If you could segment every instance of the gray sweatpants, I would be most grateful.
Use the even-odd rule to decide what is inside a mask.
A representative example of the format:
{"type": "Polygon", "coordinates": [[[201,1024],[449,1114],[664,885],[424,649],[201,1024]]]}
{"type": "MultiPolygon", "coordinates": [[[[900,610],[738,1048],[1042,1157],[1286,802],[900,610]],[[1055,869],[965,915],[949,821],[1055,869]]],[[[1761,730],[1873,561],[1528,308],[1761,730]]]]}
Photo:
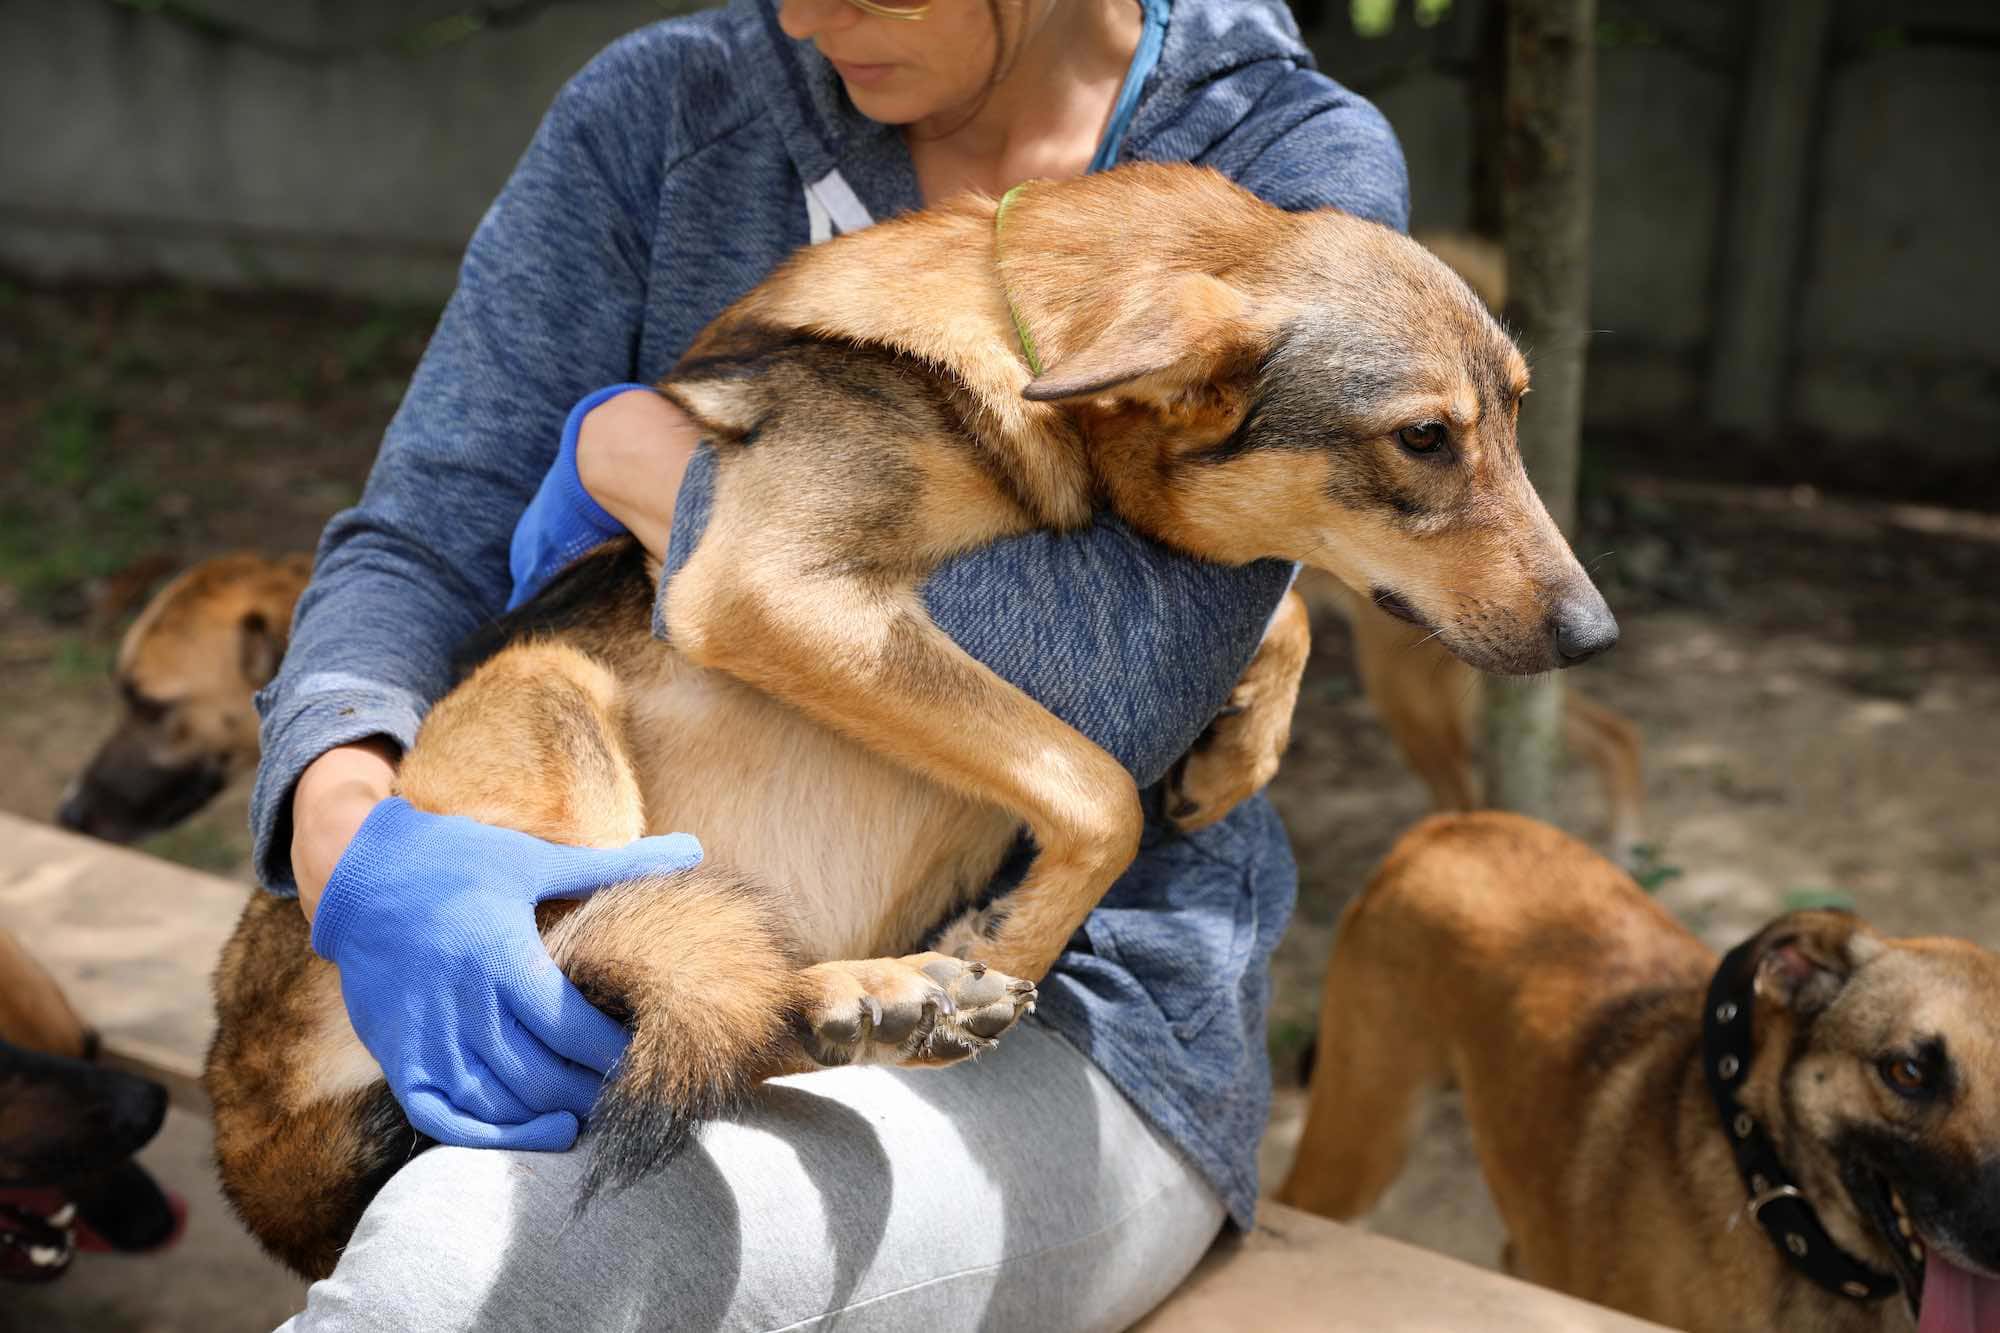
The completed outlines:
{"type": "Polygon", "coordinates": [[[283,1327],[293,1330],[680,1330],[1043,1330],[1124,1328],[1162,1300],[1190,1270],[1219,1229],[1225,1209],[1209,1186],[1074,1047],[1030,1019],[979,1060],[939,1072],[864,1068],[816,1072],[767,1084],[741,1120],[711,1125],[666,1170],[571,1219],[584,1155],[433,1148],[394,1176],[367,1212],[333,1275],[309,1289],[307,1309],[283,1327]]]}

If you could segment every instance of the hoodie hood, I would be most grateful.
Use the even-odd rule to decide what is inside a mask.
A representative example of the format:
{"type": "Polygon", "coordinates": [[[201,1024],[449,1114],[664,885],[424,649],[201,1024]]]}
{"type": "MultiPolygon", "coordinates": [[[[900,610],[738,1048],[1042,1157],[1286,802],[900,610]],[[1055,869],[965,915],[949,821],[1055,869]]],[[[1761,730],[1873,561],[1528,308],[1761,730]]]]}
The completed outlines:
{"type": "MultiPolygon", "coordinates": [[[[1284,0],[1171,0],[1162,50],[1119,151],[1119,160],[1198,160],[1240,124],[1275,76],[1314,64],[1284,0]]],[[[871,121],[854,109],[832,67],[809,42],[794,41],[778,27],[776,0],[732,0],[730,15],[740,51],[768,50],[771,59],[746,61],[745,74],[762,85],[755,91],[779,125],[785,148],[803,180],[813,184],[838,173],[872,217],[881,218],[922,206],[920,192],[899,128],[871,121]]]]}

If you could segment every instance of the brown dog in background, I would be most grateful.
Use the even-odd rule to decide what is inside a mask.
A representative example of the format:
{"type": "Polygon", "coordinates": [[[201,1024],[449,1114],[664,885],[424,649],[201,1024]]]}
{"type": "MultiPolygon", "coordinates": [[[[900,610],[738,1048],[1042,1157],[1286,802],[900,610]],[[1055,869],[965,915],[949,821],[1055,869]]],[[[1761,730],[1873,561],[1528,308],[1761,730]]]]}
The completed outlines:
{"type": "MultiPolygon", "coordinates": [[[[706,532],[667,590],[668,649],[648,634],[657,571],[629,541],[584,558],[509,623],[517,638],[437,705],[399,771],[409,801],[568,843],[618,846],[652,830],[697,830],[708,852],[699,870],[543,909],[550,951],[590,998],[631,1021],[634,1043],[596,1108],[592,1180],[614,1184],[645,1170],[759,1078],[853,1059],[945,1065],[989,1045],[1034,998],[1033,985],[1134,854],[1143,820],[1132,778],[1115,760],[954,645],[926,616],[917,589],[943,559],[1018,532],[1079,527],[1105,508],[1179,550],[1232,565],[1269,557],[1309,562],[1434,628],[1448,648],[1488,671],[1540,672],[1584,660],[1614,643],[1617,626],[1526,480],[1513,434],[1527,367],[1485,308],[1450,270],[1404,236],[1334,211],[1288,215],[1201,168],[1146,165],[1027,188],[1000,219],[995,201],[970,197],[804,250],[708,328],[661,387],[716,443],[718,475],[706,532]],[[1026,823],[1039,852],[1021,885],[984,912],[965,911],[1026,823]],[[959,912],[933,953],[898,957],[959,912]],[[1040,374],[1025,361],[1016,319],[1040,350],[1040,374]]],[[[335,968],[313,954],[296,904],[256,896],[217,972],[220,1027],[208,1070],[224,1186],[256,1234],[301,1272],[325,1273],[374,1190],[408,1155],[414,1137],[344,1016],[335,968]]]]}
{"type": "Polygon", "coordinates": [[[202,807],[232,778],[253,768],[260,752],[254,694],[274,676],[285,649],[294,606],[310,575],[311,557],[301,554],[273,558],[237,551],[190,566],[154,595],[123,637],[114,669],[122,710],[117,727],[64,795],[56,820],[65,827],[113,842],[130,843],[176,825],[202,807]]]}
{"type": "MultiPolygon", "coordinates": [[[[1709,991],[1719,960],[1619,869],[1567,835],[1516,815],[1433,817],[1406,834],[1344,917],[1327,974],[1309,1109],[1297,1158],[1278,1198],[1341,1220],[1368,1211],[1400,1172],[1424,1092],[1450,1079],[1460,1087],[1484,1176],[1509,1234],[1505,1265],[1518,1276],[1695,1333],[1907,1329],[1920,1293],[1927,1302],[1923,1330],[1987,1333],[1999,1325],[2000,1226],[2000,956],[1959,939],[1888,940],[1849,914],[1813,910],[1779,918],[1730,959],[1716,1005],[1709,991]],[[1816,1284],[1787,1262],[1790,1231],[1774,1237],[1746,1213],[1750,1192],[1731,1149],[1742,1122],[1720,1115],[1708,1082],[1710,1067],[1736,1083],[1736,1104],[1767,1137],[1834,1245],[1877,1271],[1885,1284],[1867,1298],[1816,1284]],[[1748,1023],[1740,1063],[1704,1052],[1704,1012],[1712,1007],[1720,1024],[1748,1023]]],[[[1783,1196],[1767,1178],[1764,1210],[1783,1196]]]]}
{"type": "MultiPolygon", "coordinates": [[[[1466,812],[1484,807],[1483,781],[1475,761],[1484,676],[1443,648],[1428,629],[1390,615],[1333,580],[1309,572],[1300,578],[1298,590],[1313,615],[1334,612],[1349,622],[1357,673],[1367,698],[1408,765],[1427,786],[1437,812],[1466,812]]],[[[1621,865],[1636,867],[1644,840],[1643,740],[1637,727],[1624,716],[1594,701],[1573,685],[1563,692],[1563,739],[1571,756],[1587,762],[1596,773],[1607,813],[1607,849],[1621,865]]]]}

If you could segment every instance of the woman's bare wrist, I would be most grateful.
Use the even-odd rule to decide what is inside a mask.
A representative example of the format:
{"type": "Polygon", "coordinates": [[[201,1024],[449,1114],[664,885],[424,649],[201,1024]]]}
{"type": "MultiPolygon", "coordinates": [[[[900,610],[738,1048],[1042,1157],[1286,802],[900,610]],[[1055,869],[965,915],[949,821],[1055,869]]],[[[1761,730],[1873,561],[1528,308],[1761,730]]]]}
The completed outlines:
{"type": "Polygon", "coordinates": [[[331,749],[310,764],[300,777],[292,798],[293,828],[291,859],[302,911],[310,923],[335,866],[374,806],[393,793],[398,747],[384,738],[372,738],[331,749]]]}
{"type": "Polygon", "coordinates": [[[656,557],[664,559],[680,485],[701,435],[698,427],[678,408],[656,393],[634,390],[609,399],[586,414],[579,429],[576,449],[578,478],[587,493],[656,557]]]}

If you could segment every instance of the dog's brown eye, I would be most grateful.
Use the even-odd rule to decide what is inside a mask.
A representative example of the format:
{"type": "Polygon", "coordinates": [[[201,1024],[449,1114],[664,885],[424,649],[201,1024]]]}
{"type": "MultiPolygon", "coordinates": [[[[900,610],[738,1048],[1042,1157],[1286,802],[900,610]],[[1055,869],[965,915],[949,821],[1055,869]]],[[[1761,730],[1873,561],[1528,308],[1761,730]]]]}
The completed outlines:
{"type": "Polygon", "coordinates": [[[1925,1068],[1915,1059],[1892,1057],[1881,1062],[1881,1075],[1893,1090],[1907,1096],[1920,1095],[1928,1090],[1929,1079],[1925,1068]]]}
{"type": "Polygon", "coordinates": [[[1443,424],[1431,422],[1402,428],[1397,433],[1397,439],[1404,449],[1414,454],[1426,454],[1435,452],[1447,442],[1447,432],[1443,424]]]}

